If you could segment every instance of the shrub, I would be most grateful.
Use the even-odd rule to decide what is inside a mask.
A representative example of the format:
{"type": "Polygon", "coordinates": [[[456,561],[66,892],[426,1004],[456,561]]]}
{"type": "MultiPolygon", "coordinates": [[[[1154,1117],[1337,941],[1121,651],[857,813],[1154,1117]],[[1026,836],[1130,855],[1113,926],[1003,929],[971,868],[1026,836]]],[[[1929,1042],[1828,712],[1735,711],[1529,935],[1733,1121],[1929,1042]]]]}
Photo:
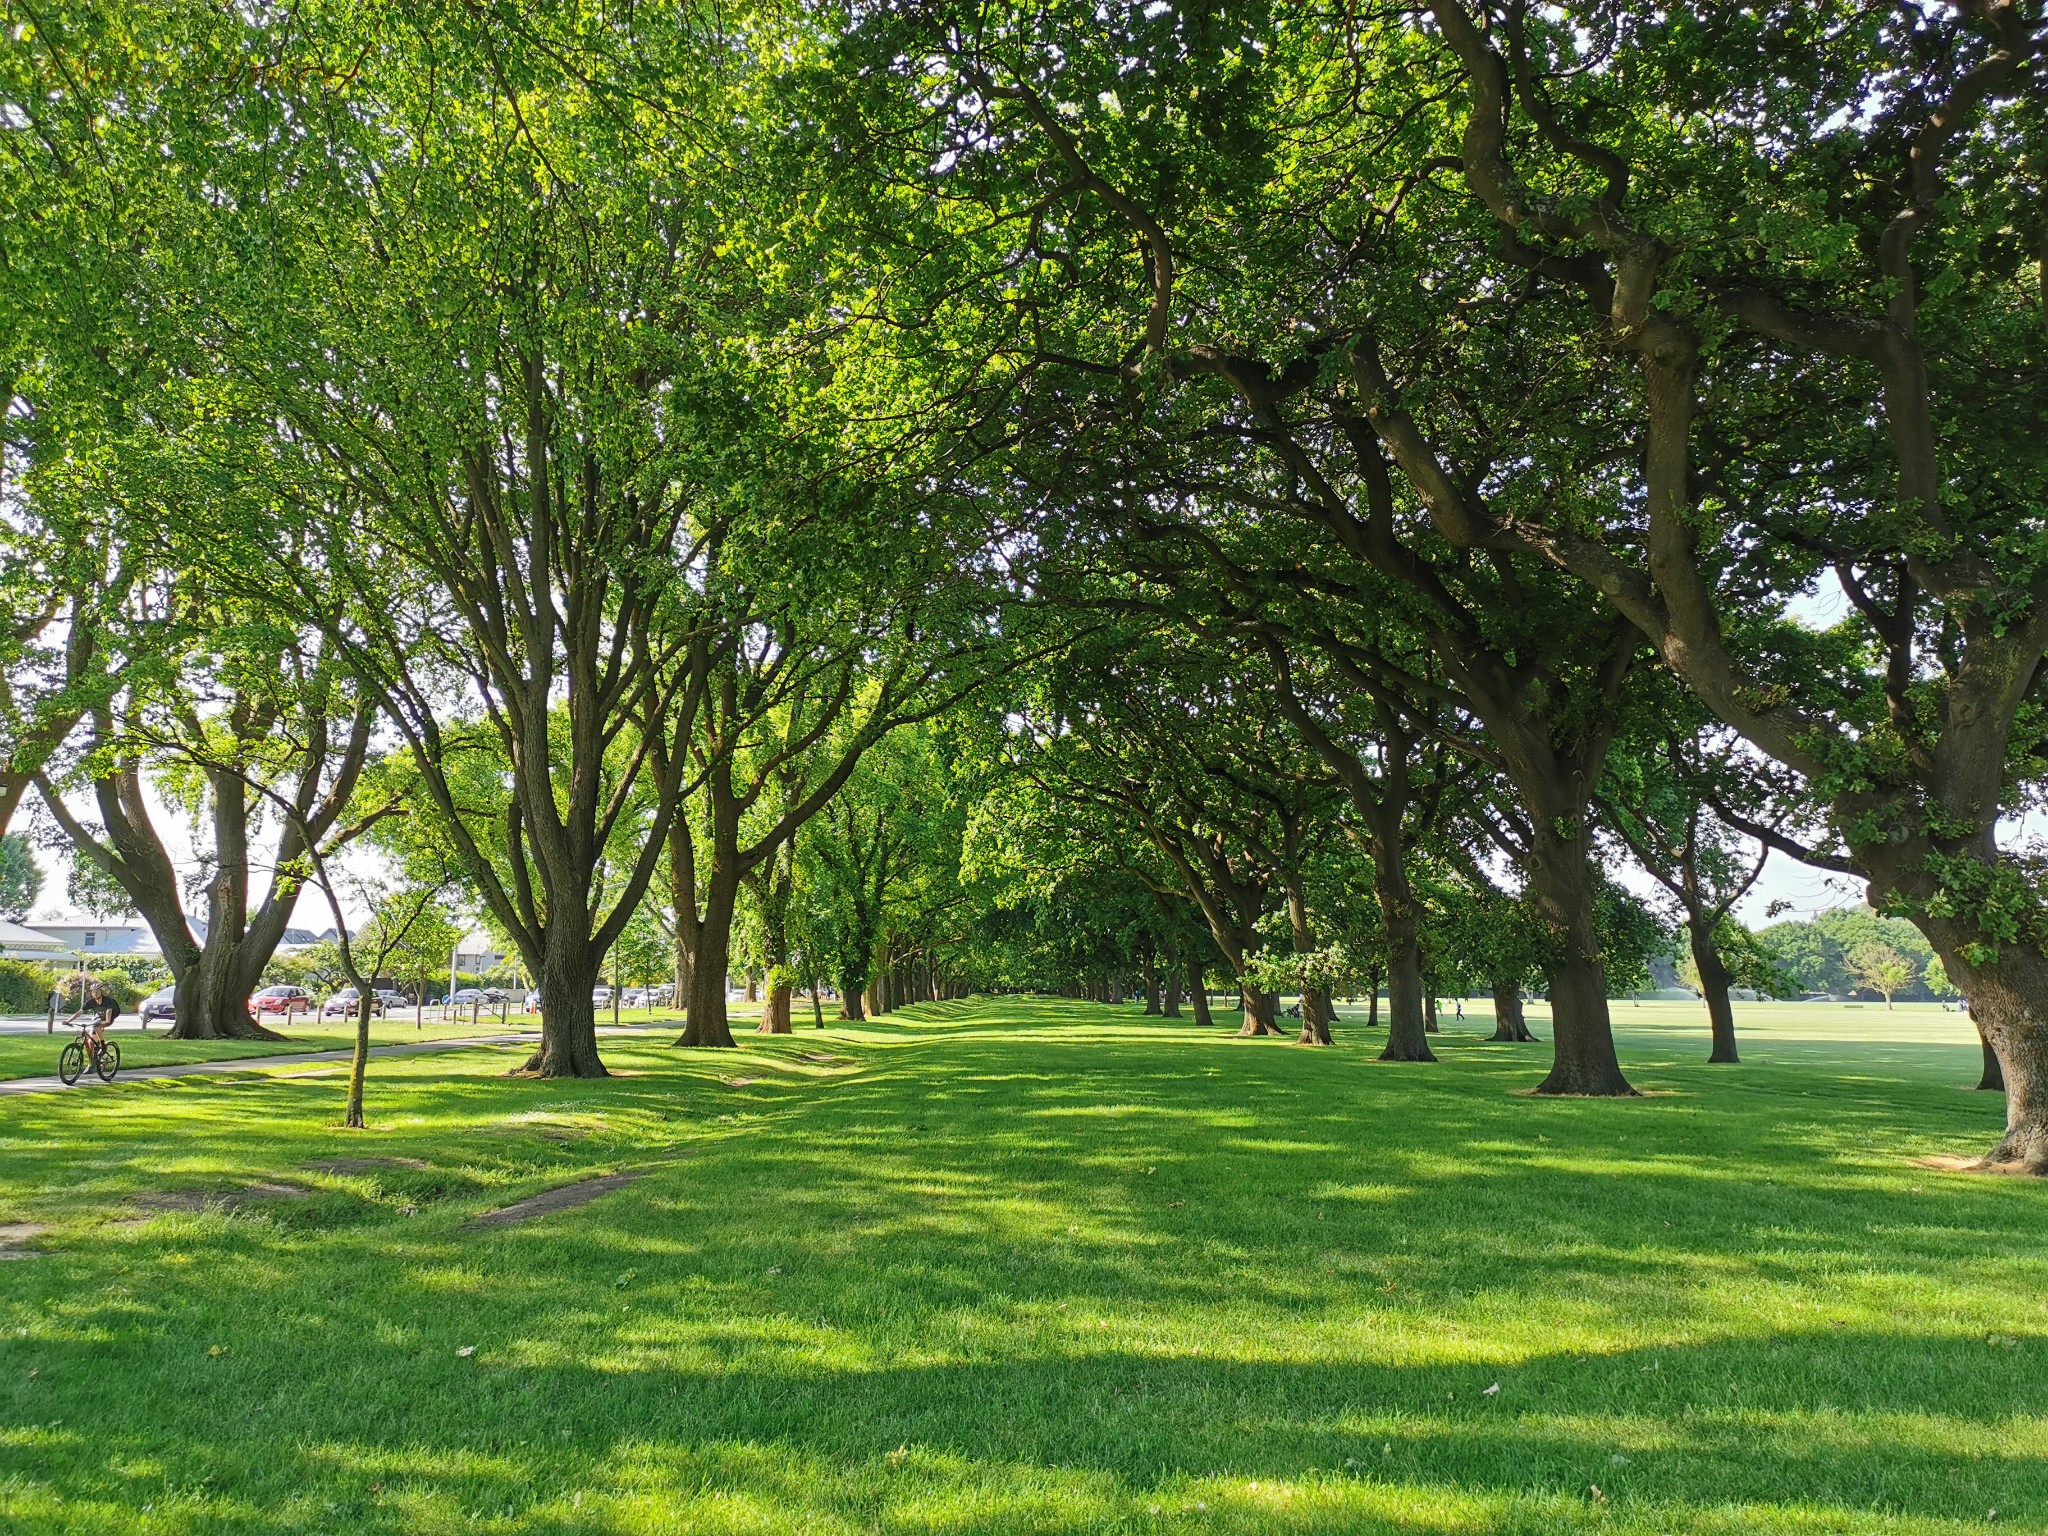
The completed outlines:
{"type": "Polygon", "coordinates": [[[42,1014],[46,1011],[50,994],[55,984],[55,972],[46,964],[14,960],[0,960],[0,1014],[42,1014]]]}
{"type": "MultiPolygon", "coordinates": [[[[108,971],[95,976],[91,973],[72,971],[60,978],[65,991],[66,1011],[78,1006],[78,1000],[82,995],[82,986],[96,979],[111,993],[123,1013],[135,1012],[146,993],[124,972],[108,971]]],[[[46,1004],[49,988],[47,982],[35,1011],[41,1011],[46,1004]]]]}

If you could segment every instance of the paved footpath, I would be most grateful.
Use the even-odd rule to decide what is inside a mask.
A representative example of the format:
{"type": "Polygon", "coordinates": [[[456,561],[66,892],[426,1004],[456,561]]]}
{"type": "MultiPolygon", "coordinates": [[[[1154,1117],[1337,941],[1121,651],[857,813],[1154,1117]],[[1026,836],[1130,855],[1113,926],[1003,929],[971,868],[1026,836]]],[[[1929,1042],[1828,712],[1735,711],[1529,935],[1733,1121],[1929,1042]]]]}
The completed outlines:
{"type": "MultiPolygon", "coordinates": [[[[136,1080],[229,1074],[282,1067],[319,1066],[352,1060],[353,1050],[347,1048],[321,1051],[121,1069],[114,1084],[136,1080]]],[[[372,1057],[400,1056],[506,1044],[537,1043],[538,1034],[495,1034],[371,1047],[372,1057]]],[[[56,1075],[0,1080],[0,1096],[66,1091],[66,1086],[56,1075]]],[[[665,1021],[656,1025],[599,1027],[599,1036],[628,1036],[653,1031],[670,1033],[679,1025],[665,1021]]],[[[80,1090],[104,1085],[89,1072],[72,1086],[80,1090]]]]}
{"type": "MultiPolygon", "coordinates": [[[[349,1048],[321,1051],[121,1069],[114,1084],[135,1080],[230,1074],[264,1069],[349,1062],[354,1054],[349,1048]]],[[[372,1057],[408,1055],[534,1040],[536,1036],[502,1034],[371,1047],[372,1057]]],[[[0,1096],[66,1091],[67,1086],[56,1076],[0,1080],[0,1096]]],[[[71,1087],[81,1090],[105,1085],[89,1072],[71,1087]]]]}

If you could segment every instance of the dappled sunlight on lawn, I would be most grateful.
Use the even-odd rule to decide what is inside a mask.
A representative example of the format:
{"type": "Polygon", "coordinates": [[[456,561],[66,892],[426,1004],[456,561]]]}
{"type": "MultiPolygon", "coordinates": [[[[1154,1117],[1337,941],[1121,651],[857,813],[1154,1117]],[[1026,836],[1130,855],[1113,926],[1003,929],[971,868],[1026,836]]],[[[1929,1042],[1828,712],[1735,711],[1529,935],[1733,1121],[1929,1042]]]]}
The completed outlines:
{"type": "Polygon", "coordinates": [[[1876,1066],[1854,1049],[1730,1071],[1677,1056],[1643,1076],[1684,1096],[1615,1103],[1517,1097],[1548,1053],[1445,1033],[1438,1068],[1382,1070],[1363,1030],[1320,1052],[1087,1005],[1000,1000],[989,1007],[749,1041],[743,1052],[676,1051],[663,1036],[604,1042],[624,1078],[568,1083],[505,1077],[517,1048],[378,1061],[371,1071],[369,1133],[340,1132],[334,1084],[194,1081],[0,1105],[0,1218],[46,1222],[38,1257],[0,1267],[0,1526],[42,1531],[953,1532],[1560,1532],[1590,1521],[1626,1533],[1787,1530],[1947,1532],[2048,1522],[2048,1440],[2037,1397],[2048,1344],[2042,1189],[1915,1168],[1910,1157],[1984,1138],[1998,1107],[1937,1072],[1876,1066]],[[532,1222],[471,1231],[471,1218],[548,1188],[623,1169],[643,1178],[532,1222]],[[145,1195],[197,1191],[214,1204],[152,1213],[145,1195]]]}

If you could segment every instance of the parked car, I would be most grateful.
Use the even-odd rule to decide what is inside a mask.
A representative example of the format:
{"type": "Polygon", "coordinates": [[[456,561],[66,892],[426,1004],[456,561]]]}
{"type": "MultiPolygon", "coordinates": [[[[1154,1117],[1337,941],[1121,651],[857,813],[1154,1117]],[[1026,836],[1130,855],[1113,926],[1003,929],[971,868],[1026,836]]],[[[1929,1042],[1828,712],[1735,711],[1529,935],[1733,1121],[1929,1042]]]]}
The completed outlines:
{"type": "Polygon", "coordinates": [[[613,995],[612,989],[607,986],[598,986],[592,990],[592,1001],[595,1006],[602,1008],[611,1006],[613,995]]]}
{"type": "Polygon", "coordinates": [[[388,989],[378,989],[375,994],[387,1011],[392,1008],[411,1007],[413,1002],[402,993],[388,989]]]}
{"type": "Polygon", "coordinates": [[[482,1005],[497,1000],[488,989],[462,988],[453,993],[450,1000],[453,1005],[460,1006],[482,1005]]]}
{"type": "Polygon", "coordinates": [[[175,998],[176,988],[174,984],[160,989],[142,1000],[138,1009],[144,1029],[159,1020],[175,1021],[175,998]]]}
{"type": "MultiPolygon", "coordinates": [[[[355,1017],[358,1010],[358,994],[354,988],[344,988],[331,995],[321,1007],[322,1017],[334,1016],[355,1017]]],[[[381,994],[372,993],[372,1016],[382,1016],[387,1008],[381,994]]]]}
{"type": "Polygon", "coordinates": [[[287,985],[274,985],[257,992],[250,1000],[250,1012],[257,1017],[274,1014],[284,1016],[287,1020],[299,1013],[314,1014],[318,1006],[310,993],[303,987],[287,985]]]}

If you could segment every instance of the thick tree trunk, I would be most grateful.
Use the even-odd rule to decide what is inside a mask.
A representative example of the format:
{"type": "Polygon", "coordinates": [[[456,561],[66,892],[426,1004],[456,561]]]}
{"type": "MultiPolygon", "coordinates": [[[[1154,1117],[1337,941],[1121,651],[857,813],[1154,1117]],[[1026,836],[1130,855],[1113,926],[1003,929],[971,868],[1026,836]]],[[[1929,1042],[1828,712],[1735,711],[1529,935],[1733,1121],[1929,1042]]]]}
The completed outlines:
{"type": "Polygon", "coordinates": [[[787,983],[770,984],[757,1032],[767,1034],[792,1034],[791,1011],[792,989],[787,983]]]}
{"type": "Polygon", "coordinates": [[[1417,925],[1412,898],[1404,877],[1395,871],[1375,876],[1382,912],[1382,928],[1388,963],[1388,1038],[1379,1060],[1430,1062],[1436,1061],[1427,1041],[1423,1002],[1424,992],[1417,925]]]}
{"type": "Polygon", "coordinates": [[[1197,1027],[1207,1028],[1213,1026],[1214,1021],[1211,1013],[1207,988],[1207,977],[1200,962],[1192,960],[1186,962],[1189,999],[1197,1027]]]}
{"type": "Polygon", "coordinates": [[[1240,983],[1240,991],[1243,1020],[1239,1035],[1246,1036],[1277,1035],[1281,1033],[1274,1024],[1276,997],[1246,981],[1240,983]]]}
{"type": "Polygon", "coordinates": [[[1491,989],[1497,1028],[1490,1038],[1494,1042],[1529,1043],[1536,1041],[1526,1024],[1519,982],[1495,982],[1491,989]]]}
{"type": "Polygon", "coordinates": [[[1709,1064],[1739,1064],[1732,1009],[1731,989],[1733,977],[1715,947],[1711,922],[1701,919],[1688,921],[1690,950],[1700,979],[1701,993],[1709,1015],[1711,1043],[1709,1064]]]}
{"type": "Polygon", "coordinates": [[[1982,937],[1955,919],[1935,919],[1924,924],[1951,977],[1965,994],[1973,1020],[1994,1054],[2006,1095],[2006,1134],[1979,1165],[1984,1168],[2048,1176],[2048,957],[2017,943],[2000,946],[1995,960],[1972,966],[1968,951],[1982,937]]]}
{"type": "Polygon", "coordinates": [[[1380,972],[1376,969],[1368,975],[1368,1019],[1366,1025],[1367,1030],[1376,1029],[1379,1025],[1381,977],[1380,972]]]}
{"type": "Polygon", "coordinates": [[[842,1021],[860,1021],[866,1016],[862,1005],[867,980],[863,977],[842,975],[839,979],[839,1016],[842,1021]]]}
{"type": "Polygon", "coordinates": [[[595,1006],[592,996],[603,958],[593,949],[586,934],[567,932],[567,916],[547,931],[548,948],[536,970],[543,999],[540,1045],[520,1070],[524,1074],[548,1077],[603,1077],[608,1075],[597,1051],[595,1006]]]}
{"type": "Polygon", "coordinates": [[[1636,1091],[1621,1072],[1612,1033],[1605,976],[1595,914],[1597,889],[1586,835],[1560,835],[1556,823],[1567,818],[1552,816],[1538,821],[1527,873],[1538,911],[1550,933],[1553,954],[1544,971],[1552,1010],[1553,1068],[1535,1091],[1545,1095],[1636,1096],[1636,1091]]]}
{"type": "MultiPolygon", "coordinates": [[[[257,1020],[249,1011],[249,1001],[261,972],[262,961],[252,966],[242,947],[221,936],[201,948],[196,958],[177,979],[178,1005],[169,1038],[183,1040],[280,1040],[287,1037],[257,1020]]],[[[295,1020],[286,1015],[287,1026],[295,1020]]]]}
{"type": "Polygon", "coordinates": [[[1424,1011],[1425,1031],[1429,1033],[1441,1033],[1439,1018],[1439,1007],[1436,995],[1432,989],[1426,993],[1424,1011]]]}
{"type": "Polygon", "coordinates": [[[1161,1013],[1165,1018],[1182,1018],[1183,981],[1180,967],[1170,963],[1164,969],[1161,1013]]]}
{"type": "Polygon", "coordinates": [[[1159,972],[1157,964],[1148,959],[1145,965],[1143,975],[1143,985],[1145,1000],[1143,1012],[1146,1016],[1157,1016],[1161,1014],[1161,990],[1159,972]]]}
{"type": "Polygon", "coordinates": [[[674,1044],[687,1047],[733,1047],[735,1042],[730,1029],[726,1003],[726,970],[739,880],[736,872],[720,866],[722,861],[714,858],[693,964],[692,984],[684,1031],[674,1044]]]}

